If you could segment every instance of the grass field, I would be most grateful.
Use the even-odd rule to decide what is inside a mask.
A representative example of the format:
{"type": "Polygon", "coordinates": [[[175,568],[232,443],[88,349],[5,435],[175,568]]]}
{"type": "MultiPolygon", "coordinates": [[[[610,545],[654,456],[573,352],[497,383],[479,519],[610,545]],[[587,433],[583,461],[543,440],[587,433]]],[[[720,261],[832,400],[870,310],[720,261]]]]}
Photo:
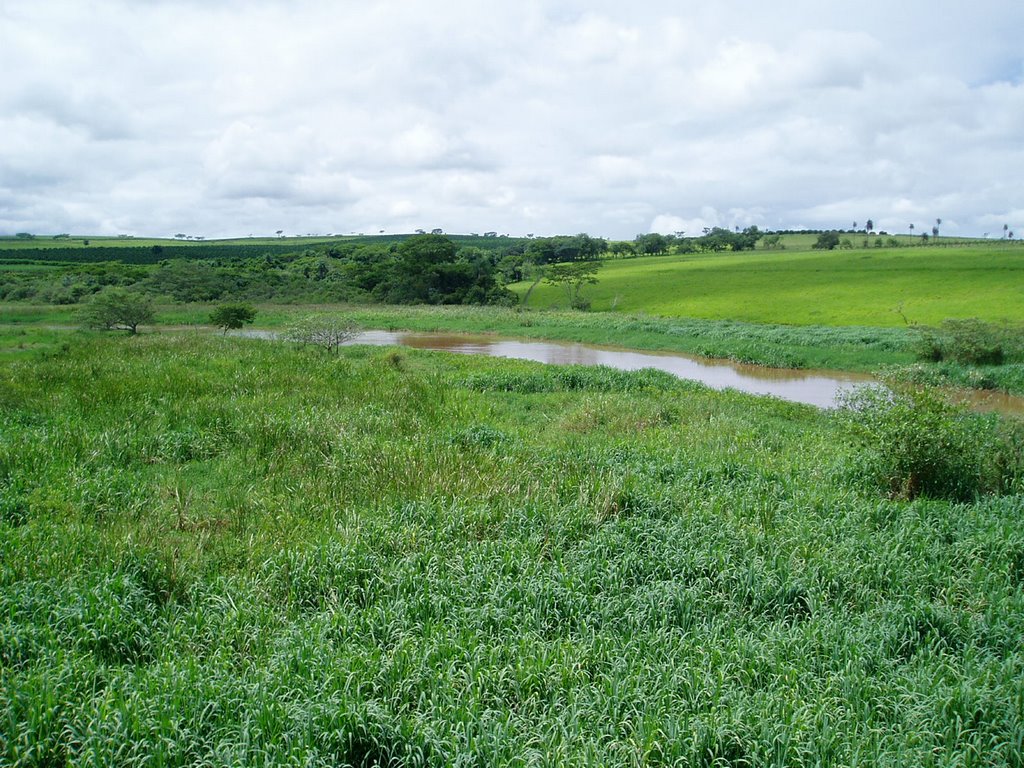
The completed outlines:
{"type": "Polygon", "coordinates": [[[0,764],[21,766],[80,765],[1020,765],[1024,747],[1024,543],[1021,492],[962,503],[889,500],[864,472],[869,455],[851,439],[842,419],[808,408],[702,389],[652,372],[623,373],[384,349],[353,348],[333,356],[250,340],[191,334],[66,334],[71,343],[6,362],[0,375],[0,764]]]}
{"type": "MultiPolygon", "coordinates": [[[[678,317],[739,320],[758,323],[891,327],[911,323],[936,324],[947,318],[977,317],[990,320],[1024,321],[1024,244],[992,243],[977,246],[839,250],[828,252],[795,250],[649,257],[607,262],[598,274],[599,284],[583,288],[583,296],[592,300],[593,309],[678,317]]],[[[568,306],[564,290],[541,284],[530,298],[531,307],[568,306]]],[[[520,296],[526,292],[526,284],[515,286],[520,296]]]]}

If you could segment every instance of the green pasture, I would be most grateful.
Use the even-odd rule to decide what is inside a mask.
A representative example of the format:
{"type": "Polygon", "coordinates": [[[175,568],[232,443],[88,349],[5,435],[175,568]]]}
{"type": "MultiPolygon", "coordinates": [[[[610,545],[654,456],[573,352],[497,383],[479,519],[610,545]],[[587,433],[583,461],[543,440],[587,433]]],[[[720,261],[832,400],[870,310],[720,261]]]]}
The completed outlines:
{"type": "MultiPolygon", "coordinates": [[[[1007,243],[956,247],[921,247],[839,250],[829,252],[792,250],[648,257],[606,262],[598,275],[599,282],[581,291],[597,310],[656,315],[806,325],[854,325],[889,327],[909,323],[936,324],[947,318],[975,317],[992,320],[1024,321],[1024,245],[1007,243]]],[[[535,289],[529,304],[536,307],[567,307],[568,301],[563,289],[542,284],[535,289]]],[[[520,296],[526,294],[526,283],[513,286],[520,296]]]]}
{"type": "Polygon", "coordinates": [[[1024,548],[1022,491],[953,503],[939,499],[893,500],[871,479],[872,451],[855,440],[843,418],[800,406],[708,390],[650,371],[627,373],[391,349],[349,348],[333,355],[281,344],[195,333],[124,335],[65,332],[65,343],[0,365],[0,765],[302,765],[306,766],[597,765],[1015,765],[1024,753],[1024,548]]]}
{"type": "MultiPolygon", "coordinates": [[[[914,247],[923,246],[921,234],[912,235],[905,233],[871,234],[859,233],[838,232],[840,239],[849,241],[853,249],[876,248],[880,238],[883,246],[887,246],[889,240],[894,240],[899,246],[914,247]]],[[[937,239],[929,238],[928,247],[987,246],[1000,243],[994,239],[972,238],[941,236],[937,239]]],[[[818,234],[781,234],[780,243],[784,249],[801,250],[810,250],[818,239],[818,234]]],[[[768,250],[762,240],[757,247],[768,250]]]]}

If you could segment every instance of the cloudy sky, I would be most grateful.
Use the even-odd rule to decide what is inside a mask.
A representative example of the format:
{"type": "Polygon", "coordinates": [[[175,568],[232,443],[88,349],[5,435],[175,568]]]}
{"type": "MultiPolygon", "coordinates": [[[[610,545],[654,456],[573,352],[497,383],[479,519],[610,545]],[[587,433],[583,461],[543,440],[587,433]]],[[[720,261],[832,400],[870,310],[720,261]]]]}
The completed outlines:
{"type": "Polygon", "coordinates": [[[232,236],[286,233],[402,232],[440,227],[449,232],[576,233],[626,238],[649,231],[698,233],[702,226],[846,227],[869,218],[888,231],[925,230],[941,216],[944,234],[1001,234],[1004,222],[1024,232],[1024,4],[1017,0],[712,1],[432,0],[0,0],[0,232],[232,236]]]}

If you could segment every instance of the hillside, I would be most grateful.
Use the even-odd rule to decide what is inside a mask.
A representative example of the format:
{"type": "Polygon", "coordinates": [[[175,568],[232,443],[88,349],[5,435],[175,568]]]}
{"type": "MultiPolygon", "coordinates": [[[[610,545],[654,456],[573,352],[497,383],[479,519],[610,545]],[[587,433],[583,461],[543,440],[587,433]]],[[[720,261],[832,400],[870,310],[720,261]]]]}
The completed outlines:
{"type": "MultiPolygon", "coordinates": [[[[1005,242],[978,244],[818,251],[802,248],[773,251],[655,256],[607,261],[597,276],[600,282],[583,290],[595,309],[664,316],[739,320],[747,322],[828,325],[898,326],[910,323],[936,324],[947,318],[976,317],[989,320],[1024,321],[1024,244],[1005,242]]],[[[566,307],[566,294],[557,287],[540,284],[530,297],[530,307],[566,307]]],[[[529,286],[522,282],[513,288],[522,296],[529,286]]]]}

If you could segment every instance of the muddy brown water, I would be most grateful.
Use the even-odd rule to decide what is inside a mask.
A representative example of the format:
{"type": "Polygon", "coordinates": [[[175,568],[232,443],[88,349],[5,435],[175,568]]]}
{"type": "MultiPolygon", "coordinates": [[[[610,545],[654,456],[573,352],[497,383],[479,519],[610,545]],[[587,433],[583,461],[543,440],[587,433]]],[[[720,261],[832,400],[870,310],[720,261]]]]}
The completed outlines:
{"type": "MultiPolygon", "coordinates": [[[[866,384],[878,383],[877,379],[867,374],[827,370],[774,368],[669,352],[637,351],[623,348],[569,342],[522,340],[490,336],[434,332],[368,330],[360,333],[348,343],[353,345],[402,346],[411,348],[535,361],[550,364],[601,365],[623,370],[658,369],[688,380],[697,381],[717,390],[732,389],[751,394],[764,395],[823,408],[835,408],[844,394],[866,384]]],[[[1024,398],[996,392],[964,391],[956,397],[978,410],[1024,415],[1024,398]]],[[[247,330],[237,334],[262,338],[276,338],[277,334],[271,331],[247,330]]]]}
{"type": "Polygon", "coordinates": [[[648,352],[567,342],[531,341],[450,334],[372,331],[361,335],[352,343],[400,345],[413,348],[529,360],[550,364],[601,365],[623,370],[658,369],[688,380],[694,380],[718,390],[730,388],[753,394],[774,396],[786,400],[824,407],[835,407],[839,396],[859,385],[873,381],[870,376],[835,372],[777,369],[688,356],[676,353],[648,352]]]}

